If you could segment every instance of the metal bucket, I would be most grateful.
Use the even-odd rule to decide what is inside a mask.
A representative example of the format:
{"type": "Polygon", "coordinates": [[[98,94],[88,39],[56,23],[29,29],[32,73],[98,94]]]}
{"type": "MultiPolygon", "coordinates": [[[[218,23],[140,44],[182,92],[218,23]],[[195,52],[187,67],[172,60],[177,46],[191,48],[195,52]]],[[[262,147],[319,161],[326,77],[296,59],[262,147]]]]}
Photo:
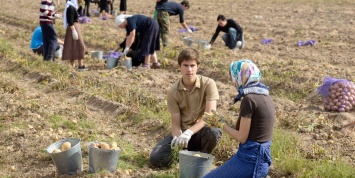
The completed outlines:
{"type": "Polygon", "coordinates": [[[128,70],[132,70],[132,59],[127,57],[120,59],[120,61],[121,65],[126,67],[128,70]]]}
{"type": "Polygon", "coordinates": [[[201,178],[210,172],[211,168],[214,158],[214,156],[209,154],[198,152],[192,151],[183,150],[179,151],[179,162],[180,178],[201,178]],[[199,153],[200,157],[194,156],[192,156],[199,153]]]}
{"type": "Polygon", "coordinates": [[[113,10],[112,13],[112,14],[115,18],[118,14],[117,10],[113,10]]]}
{"type": "Polygon", "coordinates": [[[91,58],[99,60],[102,60],[103,56],[103,51],[91,51],[91,58]]]}
{"type": "Polygon", "coordinates": [[[184,37],[183,41],[184,43],[184,45],[191,47],[193,44],[194,40],[193,39],[188,37],[184,37]]]}
{"type": "Polygon", "coordinates": [[[106,61],[106,67],[107,69],[111,69],[117,66],[118,64],[118,58],[110,57],[108,57],[106,61]]]}
{"type": "Polygon", "coordinates": [[[101,16],[100,15],[100,12],[94,12],[94,16],[97,17],[101,16]]]}
{"type": "Polygon", "coordinates": [[[89,146],[94,142],[90,142],[89,144],[88,142],[88,146],[89,166],[89,173],[93,173],[98,172],[102,170],[107,170],[112,173],[116,171],[117,166],[121,150],[122,149],[116,150],[106,150],[89,146]]]}
{"type": "Polygon", "coordinates": [[[55,51],[54,56],[56,58],[61,58],[62,56],[63,46],[61,45],[59,45],[59,49],[55,51]]]}
{"type": "Polygon", "coordinates": [[[208,41],[206,40],[199,40],[198,43],[198,49],[205,50],[208,44],[208,41]]]}
{"type": "Polygon", "coordinates": [[[46,149],[47,151],[50,155],[52,159],[54,164],[56,167],[59,174],[71,174],[69,175],[76,174],[78,170],[79,171],[83,171],[83,165],[82,158],[81,145],[80,147],[81,139],[79,138],[67,138],[56,142],[52,144],[48,147],[46,149]],[[70,142],[72,146],[70,149],[57,153],[52,153],[54,149],[60,149],[61,145],[65,142],[70,142]]]}

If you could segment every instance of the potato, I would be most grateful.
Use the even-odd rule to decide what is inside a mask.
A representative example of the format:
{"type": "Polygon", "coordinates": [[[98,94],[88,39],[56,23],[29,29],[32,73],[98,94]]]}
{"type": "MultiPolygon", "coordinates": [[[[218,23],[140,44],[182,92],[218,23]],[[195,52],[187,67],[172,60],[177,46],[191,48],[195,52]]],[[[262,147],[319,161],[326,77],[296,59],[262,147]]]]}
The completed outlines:
{"type": "Polygon", "coordinates": [[[338,109],[338,106],[332,106],[332,110],[335,111],[339,110],[338,109]]]}
{"type": "Polygon", "coordinates": [[[192,155],[196,157],[201,157],[201,155],[197,153],[192,155]]]}
{"type": "Polygon", "coordinates": [[[120,150],[120,147],[116,146],[117,147],[110,147],[111,150],[120,150]]]}
{"type": "Polygon", "coordinates": [[[115,142],[111,142],[110,147],[111,149],[116,148],[117,148],[117,143],[115,142]]]}
{"type": "Polygon", "coordinates": [[[64,142],[61,146],[61,150],[64,151],[65,151],[71,148],[71,143],[69,142],[64,142]]]}
{"type": "Polygon", "coordinates": [[[92,143],[91,144],[90,146],[94,147],[98,147],[99,145],[99,143],[94,143],[96,142],[92,143]]]}
{"type": "Polygon", "coordinates": [[[331,99],[335,99],[336,98],[336,94],[334,93],[330,95],[331,99]]]}
{"type": "Polygon", "coordinates": [[[54,149],[52,153],[58,153],[62,151],[59,149],[54,149]]]}
{"type": "Polygon", "coordinates": [[[101,143],[100,144],[100,148],[102,149],[109,150],[110,148],[110,147],[107,143],[103,142],[101,143]]]}

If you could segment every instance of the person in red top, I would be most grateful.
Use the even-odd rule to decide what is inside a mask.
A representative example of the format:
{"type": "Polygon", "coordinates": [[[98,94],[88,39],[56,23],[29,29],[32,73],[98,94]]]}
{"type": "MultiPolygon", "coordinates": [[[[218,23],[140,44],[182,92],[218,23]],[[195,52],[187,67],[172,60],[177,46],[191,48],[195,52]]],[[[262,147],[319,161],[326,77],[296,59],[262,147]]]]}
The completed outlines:
{"type": "Polygon", "coordinates": [[[55,12],[55,8],[54,4],[52,0],[41,0],[40,12],[39,16],[40,24],[42,30],[43,40],[43,60],[46,61],[54,61],[54,54],[58,45],[57,42],[57,37],[56,32],[54,28],[53,23],[54,18],[61,18],[61,14],[55,12]]]}

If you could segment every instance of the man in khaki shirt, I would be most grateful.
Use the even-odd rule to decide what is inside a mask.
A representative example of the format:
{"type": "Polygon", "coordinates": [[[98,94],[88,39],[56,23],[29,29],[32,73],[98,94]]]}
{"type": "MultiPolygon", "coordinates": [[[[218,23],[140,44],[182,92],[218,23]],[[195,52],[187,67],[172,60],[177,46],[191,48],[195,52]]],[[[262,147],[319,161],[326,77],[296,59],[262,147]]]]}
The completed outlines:
{"type": "Polygon", "coordinates": [[[205,153],[211,153],[217,144],[221,137],[221,130],[218,128],[212,128],[205,126],[205,123],[202,119],[202,115],[206,112],[211,113],[211,110],[216,110],[217,102],[219,96],[215,81],[212,79],[202,76],[196,74],[200,63],[198,50],[189,48],[181,51],[178,58],[178,62],[182,76],[170,89],[167,96],[167,103],[168,110],[171,114],[172,124],[171,134],[158,143],[151,153],[150,158],[150,163],[155,167],[169,167],[173,162],[171,155],[172,151],[175,147],[186,148],[190,151],[199,151],[205,153]]]}

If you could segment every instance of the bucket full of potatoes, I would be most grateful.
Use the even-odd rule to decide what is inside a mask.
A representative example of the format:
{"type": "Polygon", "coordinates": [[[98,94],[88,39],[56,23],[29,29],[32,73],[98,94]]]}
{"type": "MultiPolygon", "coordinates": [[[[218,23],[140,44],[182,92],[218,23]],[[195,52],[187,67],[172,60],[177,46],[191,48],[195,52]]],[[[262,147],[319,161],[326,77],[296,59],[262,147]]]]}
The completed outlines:
{"type": "Polygon", "coordinates": [[[46,148],[46,150],[50,155],[54,164],[56,167],[59,174],[67,174],[71,175],[83,171],[82,153],[80,144],[81,140],[80,138],[67,138],[58,141],[52,144],[46,148]]]}
{"type": "Polygon", "coordinates": [[[94,141],[88,143],[89,166],[89,173],[94,173],[103,170],[107,170],[112,173],[116,170],[121,150],[120,146],[119,148],[116,142],[112,142],[110,143],[104,142],[94,141]]]}

